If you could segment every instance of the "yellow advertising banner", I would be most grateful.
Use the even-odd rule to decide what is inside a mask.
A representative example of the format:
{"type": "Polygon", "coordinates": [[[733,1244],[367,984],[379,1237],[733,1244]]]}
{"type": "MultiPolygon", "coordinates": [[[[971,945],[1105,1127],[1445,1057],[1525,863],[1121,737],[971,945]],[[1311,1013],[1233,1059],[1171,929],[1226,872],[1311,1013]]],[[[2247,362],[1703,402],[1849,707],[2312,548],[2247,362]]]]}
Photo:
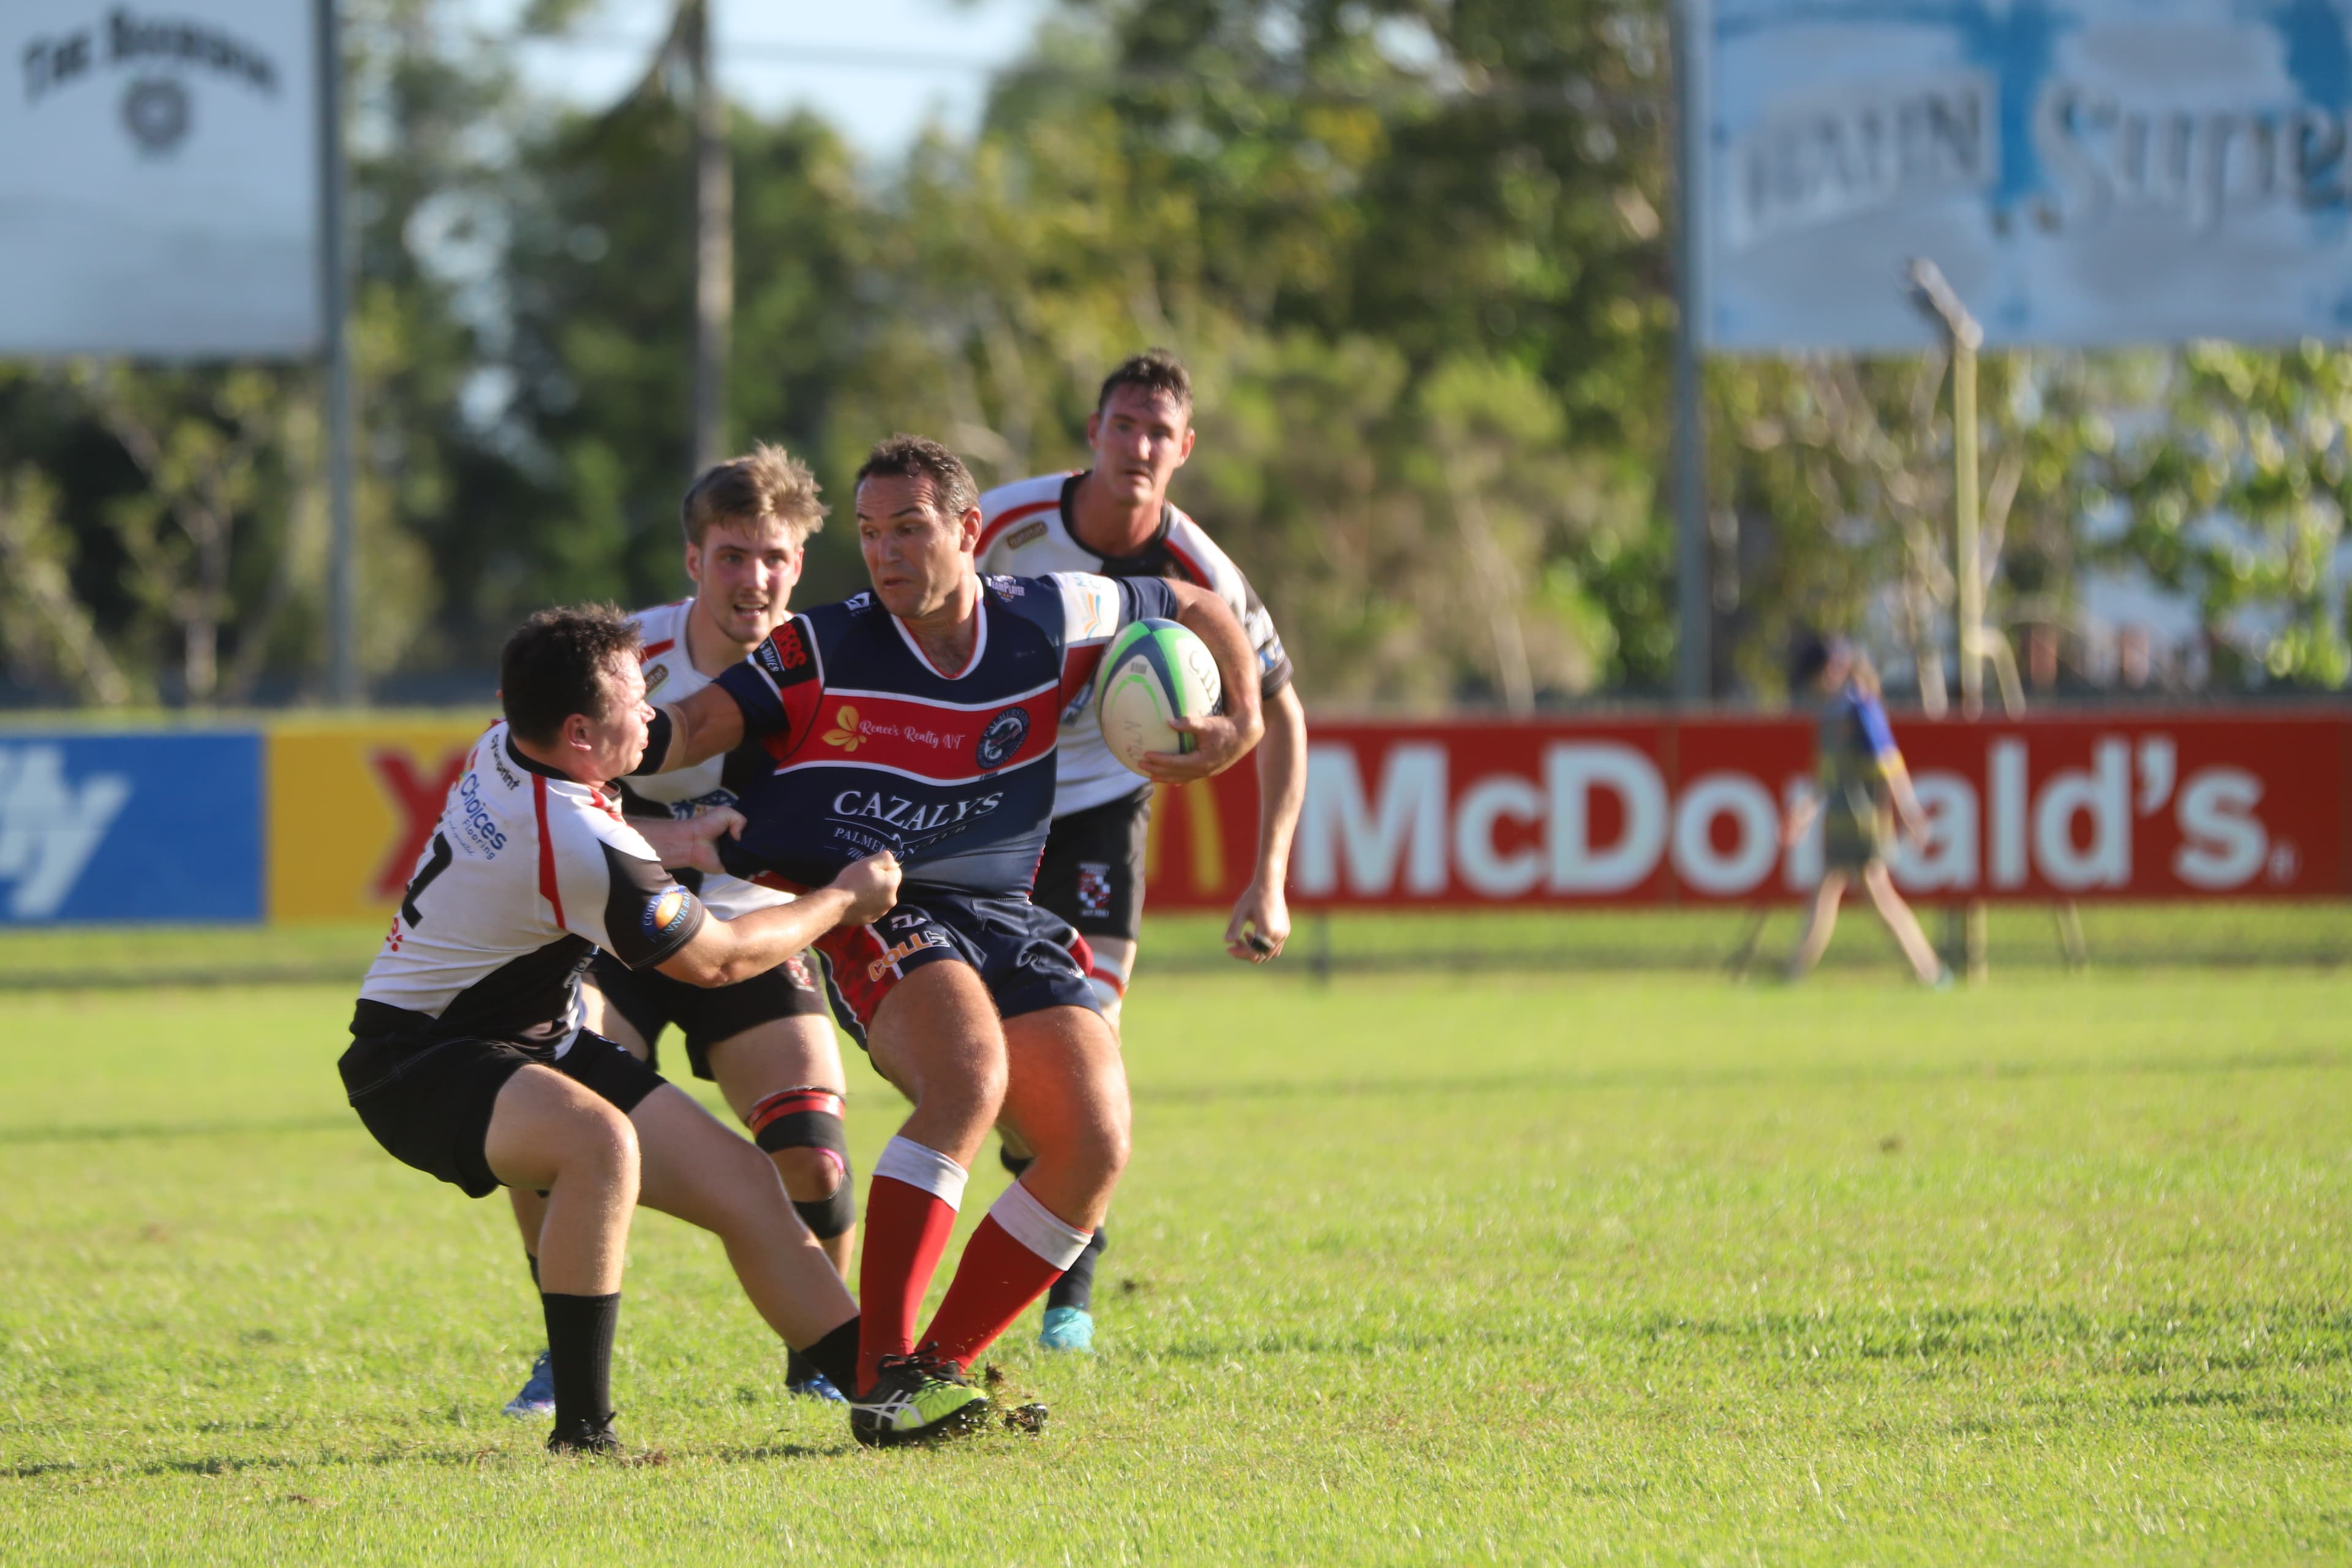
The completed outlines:
{"type": "Polygon", "coordinates": [[[490,721],[487,716],[294,722],[273,726],[268,735],[268,911],[273,923],[347,921],[389,917],[471,746],[490,721]]]}

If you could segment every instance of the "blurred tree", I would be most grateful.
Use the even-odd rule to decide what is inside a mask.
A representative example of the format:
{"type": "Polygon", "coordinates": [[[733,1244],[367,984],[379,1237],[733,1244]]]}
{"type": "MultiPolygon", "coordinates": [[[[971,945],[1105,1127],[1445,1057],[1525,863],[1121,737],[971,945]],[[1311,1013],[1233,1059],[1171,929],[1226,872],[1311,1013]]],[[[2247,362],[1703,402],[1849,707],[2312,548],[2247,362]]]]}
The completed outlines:
{"type": "Polygon", "coordinates": [[[2086,555],[2104,563],[2137,563],[2162,585],[2191,596],[2200,607],[2218,684],[2340,688],[2352,671],[2345,574],[2338,568],[2352,488],[2346,431],[2352,419],[2352,353],[2314,342],[2283,352],[2211,342],[2193,345],[2179,357],[2156,405],[2157,417],[2136,421],[2137,432],[2116,445],[2111,474],[2118,527],[2087,542],[2086,555]]]}

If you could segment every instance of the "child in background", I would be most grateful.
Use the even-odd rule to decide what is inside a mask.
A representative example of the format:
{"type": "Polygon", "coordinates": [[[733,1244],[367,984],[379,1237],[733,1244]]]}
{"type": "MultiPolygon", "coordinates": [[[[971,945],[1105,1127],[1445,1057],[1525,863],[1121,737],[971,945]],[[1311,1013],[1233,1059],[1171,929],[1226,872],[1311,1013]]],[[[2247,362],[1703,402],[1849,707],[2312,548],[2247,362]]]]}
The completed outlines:
{"type": "Polygon", "coordinates": [[[1800,645],[1791,667],[1791,694],[1818,704],[1816,791],[1792,808],[1783,826],[1784,845],[1798,843],[1817,813],[1823,813],[1823,872],[1809,909],[1807,924],[1787,971],[1792,983],[1811,972],[1829,944],[1848,881],[1857,877],[1923,985],[1944,986],[1950,979],[1891,879],[1885,858],[1897,811],[1914,840],[1925,837],[1927,822],[1886,719],[1874,673],[1864,657],[1842,639],[1810,637],[1800,645]]]}

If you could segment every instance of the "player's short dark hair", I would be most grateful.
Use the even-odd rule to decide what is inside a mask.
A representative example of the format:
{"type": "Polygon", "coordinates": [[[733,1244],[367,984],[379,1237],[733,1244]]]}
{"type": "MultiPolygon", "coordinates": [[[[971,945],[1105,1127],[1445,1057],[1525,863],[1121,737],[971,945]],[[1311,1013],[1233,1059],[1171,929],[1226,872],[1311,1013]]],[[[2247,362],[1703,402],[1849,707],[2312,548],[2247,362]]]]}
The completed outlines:
{"type": "Polygon", "coordinates": [[[1122,387],[1133,386],[1165,395],[1188,411],[1192,405],[1192,392],[1189,374],[1180,359],[1170,350],[1155,347],[1128,357],[1106,377],[1098,392],[1097,413],[1106,408],[1114,392],[1122,387]]]}
{"type": "Polygon", "coordinates": [[[603,676],[623,658],[635,658],[641,645],[637,625],[612,605],[591,604],[546,609],[535,613],[508,640],[501,656],[500,691],[503,712],[513,734],[536,744],[554,742],[567,719],[576,713],[598,720],[604,719],[608,695],[603,676]]]}
{"type": "Polygon", "coordinates": [[[705,470],[688,489],[680,508],[686,542],[700,547],[710,527],[722,523],[761,524],[772,520],[781,521],[795,547],[822,528],[828,510],[820,499],[820,487],[807,465],[779,446],[759,442],[749,454],[724,461],[705,470]]]}
{"type": "Polygon", "coordinates": [[[877,444],[855,476],[858,486],[873,476],[929,479],[936,503],[950,520],[980,505],[976,483],[963,462],[943,445],[921,436],[898,433],[877,444]]]}
{"type": "Polygon", "coordinates": [[[1828,666],[1832,654],[1832,640],[1816,632],[1809,630],[1801,633],[1793,639],[1788,668],[1789,679],[1792,690],[1811,686],[1828,666]]]}

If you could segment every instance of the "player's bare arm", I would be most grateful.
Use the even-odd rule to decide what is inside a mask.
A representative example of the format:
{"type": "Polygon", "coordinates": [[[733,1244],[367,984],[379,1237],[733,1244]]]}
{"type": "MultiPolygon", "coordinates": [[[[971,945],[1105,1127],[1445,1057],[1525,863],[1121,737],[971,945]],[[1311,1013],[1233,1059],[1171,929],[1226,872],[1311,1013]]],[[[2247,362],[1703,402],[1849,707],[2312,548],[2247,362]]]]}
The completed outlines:
{"type": "Polygon", "coordinates": [[[1291,848],[1305,795],[1307,742],[1304,710],[1294,687],[1286,685],[1265,701],[1265,735],[1255,752],[1259,794],[1259,831],[1256,860],[1251,879],[1235,904],[1223,938],[1229,955],[1247,962],[1263,963],[1280,954],[1291,930],[1285,888],[1291,848]]]}
{"type": "Polygon", "coordinates": [[[1255,657],[1240,622],[1217,593],[1193,584],[1171,581],[1167,585],[1178,601],[1178,622],[1201,638],[1218,667],[1226,711],[1200,720],[1175,719],[1172,726],[1194,734],[1197,749],[1188,753],[1156,752],[1145,754],[1146,774],[1160,783],[1183,783],[1212,776],[1233,765],[1257,744],[1265,730],[1255,657]]]}
{"type": "Polygon", "coordinates": [[[659,973],[701,986],[727,985],[766,972],[813,944],[821,936],[842,924],[871,924],[896,903],[901,871],[896,857],[887,850],[852,863],[829,885],[801,897],[791,904],[754,910],[730,921],[706,920],[696,934],[677,954],[658,965],[659,973]]]}
{"type": "Polygon", "coordinates": [[[1928,834],[1928,824],[1906,766],[1898,755],[1888,759],[1885,769],[1890,795],[1905,831],[1914,842],[1924,842],[1928,834]]]}
{"type": "Polygon", "coordinates": [[[659,748],[666,735],[667,742],[657,765],[645,771],[656,773],[674,772],[730,751],[745,739],[741,709],[717,686],[704,688],[677,704],[661,704],[648,752],[659,748]]]}

